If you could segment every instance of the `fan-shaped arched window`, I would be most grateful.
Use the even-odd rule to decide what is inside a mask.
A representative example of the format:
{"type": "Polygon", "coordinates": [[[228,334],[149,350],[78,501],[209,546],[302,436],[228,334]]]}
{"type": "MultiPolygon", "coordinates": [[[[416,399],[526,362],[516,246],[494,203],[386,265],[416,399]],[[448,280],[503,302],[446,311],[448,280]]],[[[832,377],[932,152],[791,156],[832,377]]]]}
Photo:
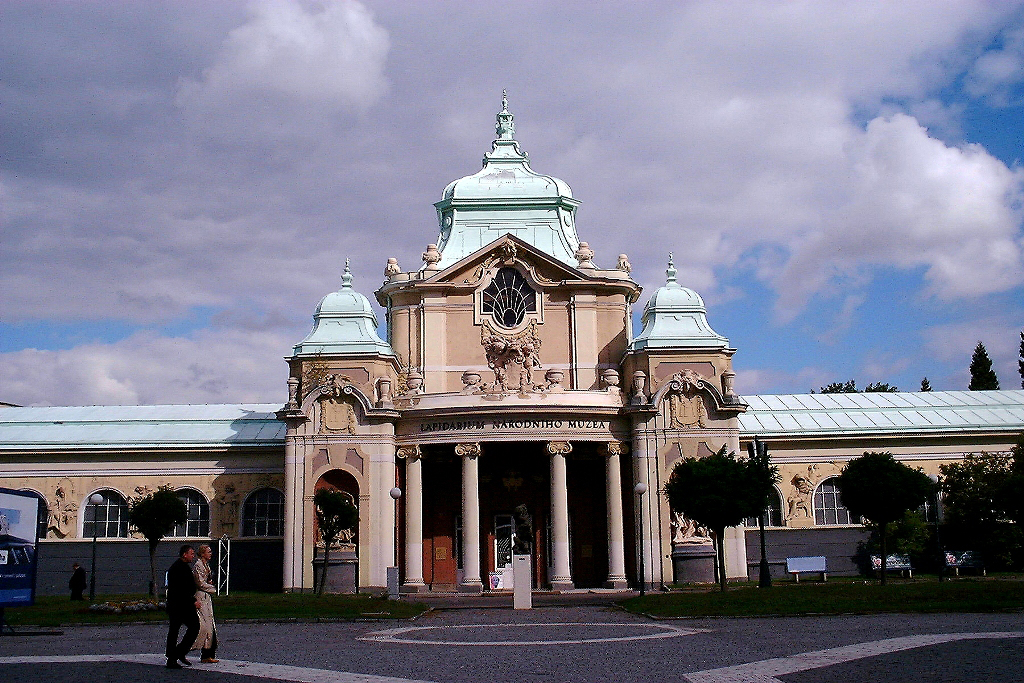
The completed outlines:
{"type": "Polygon", "coordinates": [[[490,315],[497,324],[506,328],[512,328],[522,323],[526,313],[535,313],[537,309],[536,294],[519,271],[511,267],[504,267],[499,270],[490,284],[482,293],[482,312],[490,315]]]}
{"type": "Polygon", "coordinates": [[[276,489],[267,488],[256,491],[249,495],[244,504],[242,514],[242,536],[283,536],[284,530],[284,495],[276,489]]]}
{"type": "Polygon", "coordinates": [[[172,532],[171,537],[208,537],[210,532],[210,514],[209,505],[204,496],[197,491],[190,489],[181,489],[176,492],[179,498],[185,503],[187,511],[187,517],[184,523],[176,526],[172,532]]]}
{"type": "Polygon", "coordinates": [[[115,491],[109,490],[102,490],[97,492],[102,498],[101,503],[95,504],[87,499],[83,521],[83,537],[91,537],[95,536],[107,538],[114,537],[124,538],[128,537],[129,517],[129,509],[124,497],[115,491]]]}
{"type": "Polygon", "coordinates": [[[860,522],[859,518],[851,516],[850,511],[842,504],[841,493],[836,483],[837,479],[833,477],[825,480],[818,486],[814,493],[813,502],[815,525],[837,525],[856,524],[860,522]]]}
{"type": "MultiPolygon", "coordinates": [[[[769,505],[765,517],[765,527],[778,527],[783,526],[782,507],[782,500],[781,495],[776,488],[775,494],[769,501],[769,505]]],[[[756,516],[750,516],[744,522],[744,526],[750,528],[759,526],[758,519],[756,516]]]]}

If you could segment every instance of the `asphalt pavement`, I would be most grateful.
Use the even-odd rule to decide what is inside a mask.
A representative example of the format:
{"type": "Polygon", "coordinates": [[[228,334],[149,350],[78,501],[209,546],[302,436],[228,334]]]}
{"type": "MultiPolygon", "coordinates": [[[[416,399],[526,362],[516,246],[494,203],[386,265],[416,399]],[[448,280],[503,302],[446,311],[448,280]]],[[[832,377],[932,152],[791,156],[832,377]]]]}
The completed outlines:
{"type": "Polygon", "coordinates": [[[897,681],[903,683],[956,681],[1024,683],[1024,614],[937,614],[724,619],[654,620],[599,603],[540,607],[527,611],[514,611],[505,607],[446,609],[441,605],[416,620],[327,623],[220,624],[220,662],[179,671],[162,668],[166,624],[69,627],[59,636],[0,637],[0,681],[35,683],[122,683],[176,681],[192,683],[254,683],[275,680],[311,683],[395,683],[412,680],[438,683],[563,681],[568,682],[688,681],[692,683],[897,681]]]}

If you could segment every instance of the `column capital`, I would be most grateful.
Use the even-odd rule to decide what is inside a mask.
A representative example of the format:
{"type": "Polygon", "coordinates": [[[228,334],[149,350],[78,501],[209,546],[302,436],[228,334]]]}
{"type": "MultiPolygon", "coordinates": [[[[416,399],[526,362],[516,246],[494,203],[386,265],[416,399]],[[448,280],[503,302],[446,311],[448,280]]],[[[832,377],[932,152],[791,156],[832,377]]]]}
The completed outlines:
{"type": "Polygon", "coordinates": [[[630,450],[630,445],[628,442],[620,441],[614,441],[605,443],[606,456],[617,456],[627,454],[630,450]]]}
{"type": "Polygon", "coordinates": [[[407,459],[410,461],[417,460],[422,457],[419,445],[412,445],[408,446],[401,446],[396,451],[396,457],[403,459],[407,459]]]}
{"type": "Polygon", "coordinates": [[[472,458],[474,459],[480,456],[481,452],[481,447],[479,443],[460,443],[455,446],[455,454],[464,458],[472,458]]]}
{"type": "Polygon", "coordinates": [[[573,448],[571,443],[563,441],[551,441],[546,444],[547,451],[552,455],[560,455],[565,456],[572,452],[573,448]]]}

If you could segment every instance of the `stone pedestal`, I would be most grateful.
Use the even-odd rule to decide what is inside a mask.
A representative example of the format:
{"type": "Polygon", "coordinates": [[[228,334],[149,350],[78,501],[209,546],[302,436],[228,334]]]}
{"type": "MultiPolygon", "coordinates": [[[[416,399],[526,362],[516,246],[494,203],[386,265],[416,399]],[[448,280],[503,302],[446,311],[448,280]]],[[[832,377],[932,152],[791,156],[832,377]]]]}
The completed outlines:
{"type": "MultiPolygon", "coordinates": [[[[324,589],[324,593],[356,593],[356,580],[357,562],[355,553],[351,550],[332,549],[327,574],[327,579],[324,589]]],[[[319,585],[324,568],[324,559],[322,549],[316,547],[313,562],[314,592],[319,585]]]]}
{"type": "Polygon", "coordinates": [[[532,584],[531,567],[531,556],[514,554],[513,559],[513,605],[514,609],[528,609],[532,608],[532,595],[531,588],[532,584]]]}
{"type": "Polygon", "coordinates": [[[715,583],[715,570],[716,552],[713,544],[681,544],[673,546],[672,554],[674,582],[679,583],[715,583]]]}

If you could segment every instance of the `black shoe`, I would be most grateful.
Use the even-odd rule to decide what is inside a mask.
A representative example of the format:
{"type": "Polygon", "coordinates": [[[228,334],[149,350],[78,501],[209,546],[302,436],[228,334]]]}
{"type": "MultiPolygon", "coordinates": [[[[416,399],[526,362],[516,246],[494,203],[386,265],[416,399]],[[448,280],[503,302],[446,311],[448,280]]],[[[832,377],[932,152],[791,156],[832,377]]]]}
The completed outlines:
{"type": "Polygon", "coordinates": [[[172,660],[168,660],[165,666],[169,669],[182,669],[183,667],[176,661],[172,660]]]}
{"type": "Polygon", "coordinates": [[[184,656],[182,656],[177,659],[180,663],[190,667],[192,666],[192,663],[184,656]]]}

